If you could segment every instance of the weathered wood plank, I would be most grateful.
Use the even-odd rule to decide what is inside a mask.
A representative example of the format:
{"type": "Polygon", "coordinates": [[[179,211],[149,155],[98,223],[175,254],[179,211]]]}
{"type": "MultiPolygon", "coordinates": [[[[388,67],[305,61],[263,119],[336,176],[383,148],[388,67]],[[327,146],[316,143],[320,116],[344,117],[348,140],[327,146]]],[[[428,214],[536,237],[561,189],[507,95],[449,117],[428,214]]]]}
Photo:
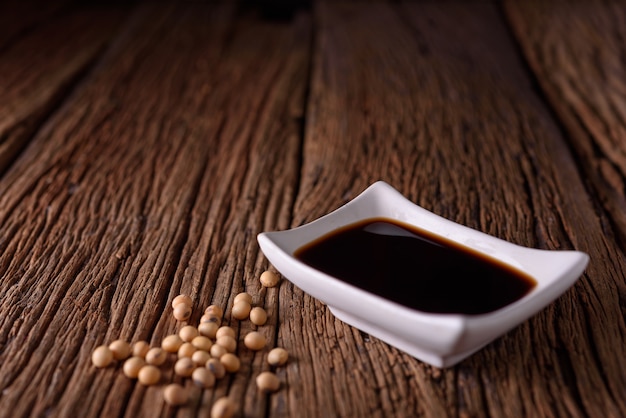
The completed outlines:
{"type": "Polygon", "coordinates": [[[570,140],[590,185],[610,217],[611,223],[619,233],[622,249],[626,244],[626,105],[626,67],[624,59],[626,39],[626,10],[622,2],[609,1],[600,5],[590,2],[557,2],[505,2],[505,10],[518,42],[537,80],[568,132],[570,140]]]}
{"type": "MultiPolygon", "coordinates": [[[[86,69],[97,57],[114,33],[119,21],[126,15],[125,8],[117,6],[97,9],[91,8],[78,8],[69,10],[38,25],[4,48],[0,47],[0,96],[2,103],[0,110],[0,174],[13,162],[15,157],[26,145],[34,133],[45,119],[68,93],[86,69]]],[[[0,21],[9,20],[14,23],[11,27],[23,22],[20,17],[27,21],[33,13],[29,7],[22,13],[10,13],[0,8],[0,21]]],[[[42,12],[49,11],[49,7],[42,6],[42,12]]],[[[9,30],[0,23],[1,31],[9,30]]],[[[15,3],[16,8],[22,3],[15,3]]]]}
{"type": "MultiPolygon", "coordinates": [[[[227,4],[147,4],[137,11],[97,66],[40,131],[0,181],[0,416],[206,416],[214,398],[227,394],[239,403],[241,416],[625,416],[624,259],[603,211],[593,204],[564,138],[535,90],[495,5],[345,3],[325,2],[317,7],[314,54],[309,56],[311,20],[306,12],[286,21],[265,21],[227,4]],[[388,181],[417,203],[451,219],[518,243],[543,248],[576,248],[591,253],[592,261],[582,281],[549,308],[453,369],[434,369],[336,320],[324,306],[285,281],[278,289],[261,290],[256,277],[268,265],[255,243],[259,231],[297,226],[332,210],[379,178],[388,181]],[[272,344],[285,346],[292,355],[287,366],[277,370],[284,387],[272,397],[259,393],[253,379],[264,368],[264,354],[239,349],[243,369],[202,394],[197,388],[189,405],[176,411],[164,405],[160,387],[145,388],[123,377],[118,367],[96,371],[88,360],[94,346],[117,338],[149,340],[154,344],[179,327],[170,316],[169,301],[180,292],[194,296],[194,323],[209,302],[228,306],[236,293],[245,289],[270,313],[269,325],[262,327],[272,344]],[[304,107],[310,58],[313,64],[308,107],[304,107]]],[[[242,336],[253,327],[247,322],[229,321],[242,336]]],[[[20,105],[31,100],[14,94],[10,102],[20,105]]],[[[168,370],[163,381],[175,380],[168,370]]]]}
{"type": "MultiPolygon", "coordinates": [[[[626,204],[624,185],[626,170],[626,146],[624,81],[626,74],[624,67],[626,14],[623,5],[618,2],[606,2],[601,5],[584,2],[529,2],[523,3],[507,2],[504,9],[517,40],[529,65],[552,107],[568,133],[568,138],[587,180],[588,186],[598,203],[607,214],[607,219],[602,226],[609,237],[617,235],[620,248],[623,252],[626,235],[626,204]]],[[[610,376],[603,382],[622,409],[618,412],[607,408],[615,416],[624,414],[623,403],[626,385],[624,377],[618,380],[614,377],[620,373],[610,366],[604,366],[605,373],[610,376]]],[[[622,284],[617,285],[614,277],[598,277],[604,281],[623,311],[625,293],[622,284]]],[[[613,322],[598,318],[588,324],[595,334],[599,329],[624,335],[621,327],[615,327],[613,322]]],[[[605,353],[612,347],[599,347],[596,359],[606,358],[605,353]]],[[[592,386],[579,389],[583,393],[597,390],[592,386]]],[[[589,399],[582,398],[585,407],[589,407],[589,399]]],[[[617,345],[620,354],[623,345],[617,345]]],[[[612,264],[611,258],[603,261],[612,264]]]]}
{"type": "MultiPolygon", "coordinates": [[[[300,146],[299,132],[307,70],[310,19],[300,14],[290,23],[266,23],[254,17],[236,15],[233,5],[186,4],[176,7],[159,3],[140,9],[92,74],[47,124],[0,182],[0,277],[0,361],[1,415],[118,416],[155,416],[174,413],[163,404],[161,387],[145,388],[125,378],[118,369],[97,370],[90,365],[90,352],[97,345],[119,338],[157,342],[180,326],[171,317],[169,302],[179,291],[192,295],[197,307],[191,320],[198,321],[203,307],[212,302],[227,306],[236,292],[247,289],[270,313],[270,324],[262,329],[273,344],[279,310],[277,289],[261,292],[257,277],[267,265],[256,244],[257,231],[288,226],[297,183],[300,146]]],[[[240,403],[245,416],[264,416],[268,399],[255,388],[254,376],[265,367],[262,353],[241,352],[242,371],[202,395],[197,389],[189,407],[181,409],[181,415],[207,416],[213,398],[227,393],[240,403]]],[[[241,324],[240,334],[250,329],[250,324],[241,324]]],[[[164,380],[174,379],[169,371],[164,380]]]]}
{"type": "Polygon", "coordinates": [[[295,342],[300,370],[287,369],[289,382],[300,381],[301,393],[310,393],[314,400],[307,402],[290,391],[290,415],[392,416],[624,416],[624,335],[624,258],[609,232],[603,234],[604,214],[595,211],[561,132],[534,89],[495,5],[480,3],[468,8],[457,4],[409,3],[397,8],[383,4],[337,4],[326,1],[317,8],[318,31],[303,157],[302,179],[294,211],[293,226],[309,221],[339,206],[375,180],[385,179],[419,204],[453,220],[523,245],[554,249],[576,248],[590,253],[592,261],[584,278],[570,291],[543,312],[455,368],[444,371],[432,369],[336,321],[322,305],[288,287],[282,289],[283,298],[291,297],[295,309],[285,312],[284,338],[295,342]],[[297,402],[317,404],[315,411],[298,411],[297,402]],[[313,377],[301,371],[312,367],[313,377]]]}

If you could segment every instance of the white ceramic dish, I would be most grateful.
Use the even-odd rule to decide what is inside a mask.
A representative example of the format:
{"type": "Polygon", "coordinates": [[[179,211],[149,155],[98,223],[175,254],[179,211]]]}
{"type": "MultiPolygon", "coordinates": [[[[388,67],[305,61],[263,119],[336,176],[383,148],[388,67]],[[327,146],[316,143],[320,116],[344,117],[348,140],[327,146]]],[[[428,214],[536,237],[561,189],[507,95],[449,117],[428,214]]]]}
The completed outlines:
{"type": "Polygon", "coordinates": [[[425,362],[438,367],[446,367],[456,364],[542,309],[572,286],[585,269],[589,259],[587,254],[576,251],[548,251],[522,247],[447,220],[414,204],[385,182],[377,182],[344,206],[308,224],[286,231],[259,233],[258,241],[264,254],[281,274],[304,291],[326,304],[337,318],[368,333],[425,362]],[[425,313],[411,309],[355,287],[306,265],[294,257],[294,252],[304,245],[336,229],[365,219],[379,217],[390,218],[434,233],[511,265],[533,277],[538,283],[529,293],[515,302],[490,313],[475,315],[425,313]]]}

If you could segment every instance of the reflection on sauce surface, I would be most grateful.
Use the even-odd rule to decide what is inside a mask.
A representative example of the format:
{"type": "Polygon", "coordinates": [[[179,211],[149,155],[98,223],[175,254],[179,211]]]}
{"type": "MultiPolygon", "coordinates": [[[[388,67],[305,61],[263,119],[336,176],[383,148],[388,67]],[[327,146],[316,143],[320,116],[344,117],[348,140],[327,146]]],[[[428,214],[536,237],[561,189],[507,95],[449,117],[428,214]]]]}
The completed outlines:
{"type": "Polygon", "coordinates": [[[314,268],[352,285],[413,309],[425,312],[438,313],[483,314],[499,309],[523,297],[536,285],[535,280],[528,275],[495,259],[431,233],[386,218],[372,218],[334,231],[296,250],[295,257],[314,268]]]}

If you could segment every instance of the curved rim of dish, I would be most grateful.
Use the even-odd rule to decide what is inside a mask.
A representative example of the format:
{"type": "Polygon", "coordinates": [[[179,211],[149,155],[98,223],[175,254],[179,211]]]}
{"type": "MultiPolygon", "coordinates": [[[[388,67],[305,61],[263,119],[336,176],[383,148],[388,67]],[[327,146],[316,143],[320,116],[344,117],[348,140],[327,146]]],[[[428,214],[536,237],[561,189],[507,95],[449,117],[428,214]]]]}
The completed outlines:
{"type": "Polygon", "coordinates": [[[589,257],[583,252],[571,250],[547,250],[524,247],[457,223],[442,217],[419,206],[407,199],[390,185],[379,180],[346,204],[331,212],[306,224],[287,230],[260,233],[257,238],[263,251],[270,262],[289,263],[304,276],[313,277],[328,290],[322,295],[307,285],[305,277],[286,277],[292,282],[330,307],[345,310],[339,307],[346,301],[335,302],[332,295],[351,293],[362,301],[382,310],[392,309],[394,315],[407,320],[432,323],[439,322],[448,326],[455,324],[461,325],[469,321],[480,321],[492,318],[513,316],[522,312],[525,320],[559,296],[576,282],[588,263],[589,257]],[[417,310],[369,292],[313,268],[294,257],[294,252],[302,246],[337,229],[363,220],[377,217],[391,219],[426,230],[505,263],[533,277],[537,283],[527,294],[518,300],[496,310],[481,314],[435,313],[417,310]],[[545,261],[561,258],[564,264],[541,278],[541,269],[532,269],[532,258],[540,258],[545,261]],[[298,243],[287,243],[291,240],[298,243]]]}

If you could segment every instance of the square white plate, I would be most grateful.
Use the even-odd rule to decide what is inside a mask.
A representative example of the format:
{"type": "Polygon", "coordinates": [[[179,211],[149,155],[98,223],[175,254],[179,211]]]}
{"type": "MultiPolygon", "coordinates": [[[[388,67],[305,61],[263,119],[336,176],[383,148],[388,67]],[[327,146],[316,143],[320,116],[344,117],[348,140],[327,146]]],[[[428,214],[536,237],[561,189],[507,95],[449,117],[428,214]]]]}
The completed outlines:
{"type": "Polygon", "coordinates": [[[332,313],[341,320],[364,331],[425,362],[438,367],[452,366],[535,314],[571,287],[584,271],[589,259],[587,254],[576,251],[553,251],[533,249],[519,246],[442,218],[414,204],[386,183],[378,181],[344,206],[310,223],[287,231],[265,232],[258,235],[258,241],[264,254],[281,274],[304,291],[328,305],[332,313]],[[313,268],[295,258],[294,253],[303,246],[337,229],[370,218],[388,218],[428,231],[510,265],[533,277],[538,283],[530,292],[520,299],[498,310],[478,315],[428,313],[415,310],[363,290],[313,268]]]}

